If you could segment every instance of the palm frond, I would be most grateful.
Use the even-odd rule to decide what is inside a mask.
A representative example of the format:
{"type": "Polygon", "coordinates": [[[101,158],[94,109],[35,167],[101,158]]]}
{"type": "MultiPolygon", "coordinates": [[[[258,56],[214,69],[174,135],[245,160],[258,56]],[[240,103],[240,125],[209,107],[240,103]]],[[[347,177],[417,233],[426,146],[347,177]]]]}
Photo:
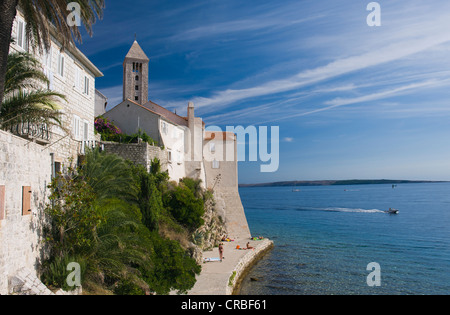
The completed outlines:
{"type": "Polygon", "coordinates": [[[7,69],[6,74],[4,99],[0,111],[0,128],[7,129],[22,123],[41,125],[39,124],[45,124],[49,127],[56,125],[62,128],[61,110],[60,102],[67,99],[63,94],[53,91],[48,90],[49,80],[42,71],[40,62],[30,54],[22,52],[10,54],[7,61],[7,69]]]}
{"type": "Polygon", "coordinates": [[[104,199],[114,197],[120,198],[132,202],[137,200],[137,187],[135,183],[131,169],[124,159],[116,155],[100,152],[96,149],[86,153],[85,162],[82,169],[82,174],[86,177],[88,182],[96,193],[99,199],[104,199]]]}
{"type": "Polygon", "coordinates": [[[49,81],[46,75],[42,71],[40,62],[29,53],[20,52],[18,53],[13,53],[8,56],[7,65],[7,69],[5,79],[5,97],[14,90],[23,89],[38,89],[44,86],[48,87],[49,81]]]}
{"type": "Polygon", "coordinates": [[[56,31],[57,36],[63,47],[67,47],[67,45],[72,44],[76,41],[82,43],[82,38],[78,25],[69,25],[67,21],[71,12],[67,9],[68,3],[75,2],[80,5],[80,15],[81,21],[89,35],[92,36],[92,27],[98,17],[100,20],[103,16],[103,9],[105,6],[105,0],[19,0],[19,5],[23,12],[26,23],[28,40],[33,48],[37,48],[42,51],[43,48],[48,51],[51,41],[51,37],[50,33],[52,28],[56,31]]]}
{"type": "Polygon", "coordinates": [[[5,99],[0,110],[0,127],[3,129],[7,129],[20,123],[26,122],[33,124],[47,124],[49,127],[55,125],[61,127],[62,123],[60,110],[61,108],[58,103],[58,99],[65,99],[65,96],[56,92],[45,90],[38,90],[27,92],[20,89],[9,94],[5,99]]]}

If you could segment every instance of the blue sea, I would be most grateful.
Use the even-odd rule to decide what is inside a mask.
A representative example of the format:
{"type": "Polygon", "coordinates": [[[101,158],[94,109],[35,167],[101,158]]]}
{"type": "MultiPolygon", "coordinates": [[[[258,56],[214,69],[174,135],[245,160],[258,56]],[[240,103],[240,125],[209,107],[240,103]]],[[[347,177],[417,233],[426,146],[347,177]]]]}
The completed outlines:
{"type": "Polygon", "coordinates": [[[450,294],[450,183],[426,183],[422,184],[399,184],[394,188],[390,185],[369,185],[298,187],[244,187],[239,189],[252,235],[268,237],[274,241],[275,247],[260,261],[254,266],[242,284],[240,294],[263,295],[373,295],[445,295],[450,294]],[[380,281],[378,286],[368,286],[367,278],[380,281]],[[390,208],[399,209],[397,215],[384,213],[390,208]],[[367,268],[372,261],[379,265],[378,269],[367,268]]]}

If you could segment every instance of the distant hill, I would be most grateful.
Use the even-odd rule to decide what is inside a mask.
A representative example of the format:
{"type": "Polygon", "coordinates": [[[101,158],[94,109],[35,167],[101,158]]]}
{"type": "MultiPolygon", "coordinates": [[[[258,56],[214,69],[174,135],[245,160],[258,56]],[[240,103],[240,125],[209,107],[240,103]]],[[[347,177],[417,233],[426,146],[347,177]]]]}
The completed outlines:
{"type": "Polygon", "coordinates": [[[390,180],[386,179],[374,180],[359,180],[353,179],[351,180],[327,180],[305,181],[285,181],[268,183],[250,184],[239,184],[239,187],[266,187],[289,186],[320,186],[343,185],[354,185],[377,184],[398,184],[421,183],[433,183],[446,182],[444,181],[435,181],[413,180],[390,180]]]}

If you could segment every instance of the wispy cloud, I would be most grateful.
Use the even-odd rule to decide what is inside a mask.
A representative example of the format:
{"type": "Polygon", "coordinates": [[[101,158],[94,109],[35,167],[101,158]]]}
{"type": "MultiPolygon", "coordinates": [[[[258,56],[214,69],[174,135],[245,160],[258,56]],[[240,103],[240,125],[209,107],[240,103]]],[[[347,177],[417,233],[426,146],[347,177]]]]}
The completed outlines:
{"type": "Polygon", "coordinates": [[[412,84],[391,89],[375,93],[364,95],[359,97],[349,98],[336,98],[332,100],[324,102],[326,105],[330,105],[329,108],[332,108],[351,104],[369,102],[377,100],[383,99],[394,96],[398,96],[407,93],[409,93],[418,89],[428,87],[438,87],[449,83],[450,81],[449,79],[441,81],[433,80],[417,83],[412,84]]]}
{"type": "Polygon", "coordinates": [[[249,19],[234,20],[206,25],[186,30],[171,37],[171,40],[176,41],[185,41],[204,40],[208,38],[228,34],[259,31],[270,28],[272,32],[276,28],[290,27],[291,26],[311,21],[324,16],[320,15],[314,16],[299,19],[289,20],[283,18],[279,16],[276,18],[269,18],[265,15],[262,16],[256,17],[249,19]]]}
{"type": "Polygon", "coordinates": [[[349,73],[369,68],[404,58],[426,50],[436,46],[450,41],[450,32],[446,31],[429,37],[419,39],[402,41],[361,55],[336,60],[324,66],[304,71],[288,78],[275,80],[256,86],[244,89],[229,89],[217,92],[211,97],[199,97],[193,100],[198,107],[202,108],[206,112],[215,111],[218,107],[250,98],[289,91],[303,87],[349,73]]]}

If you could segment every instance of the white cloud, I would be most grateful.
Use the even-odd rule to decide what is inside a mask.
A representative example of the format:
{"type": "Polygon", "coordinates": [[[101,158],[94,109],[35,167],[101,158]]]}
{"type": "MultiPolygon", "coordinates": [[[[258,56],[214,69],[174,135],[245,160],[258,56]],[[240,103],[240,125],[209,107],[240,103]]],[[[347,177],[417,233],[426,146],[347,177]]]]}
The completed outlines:
{"type": "Polygon", "coordinates": [[[228,104],[241,101],[250,98],[290,91],[356,71],[363,70],[372,67],[377,66],[408,57],[434,47],[450,41],[450,32],[446,30],[423,38],[412,38],[386,46],[381,47],[377,50],[364,53],[360,55],[339,59],[329,63],[327,65],[303,71],[293,76],[287,78],[270,81],[257,86],[243,89],[229,89],[217,92],[211,97],[207,98],[203,97],[199,97],[193,100],[198,108],[203,108],[206,113],[228,104]]]}

